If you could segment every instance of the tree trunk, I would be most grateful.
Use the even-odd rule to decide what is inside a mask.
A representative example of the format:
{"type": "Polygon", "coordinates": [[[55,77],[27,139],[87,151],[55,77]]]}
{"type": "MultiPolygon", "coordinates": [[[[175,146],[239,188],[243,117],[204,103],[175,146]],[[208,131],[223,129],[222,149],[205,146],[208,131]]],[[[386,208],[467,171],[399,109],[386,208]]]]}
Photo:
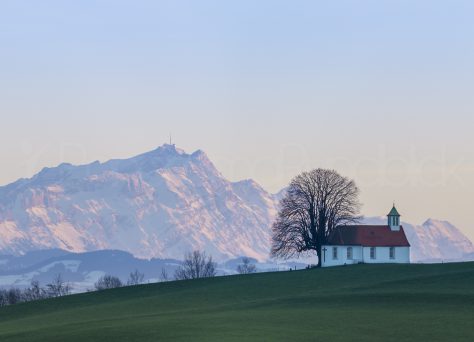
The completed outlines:
{"type": "Polygon", "coordinates": [[[318,262],[317,266],[318,268],[321,267],[322,263],[322,246],[320,245],[319,244],[316,248],[316,250],[318,258],[318,262]]]}

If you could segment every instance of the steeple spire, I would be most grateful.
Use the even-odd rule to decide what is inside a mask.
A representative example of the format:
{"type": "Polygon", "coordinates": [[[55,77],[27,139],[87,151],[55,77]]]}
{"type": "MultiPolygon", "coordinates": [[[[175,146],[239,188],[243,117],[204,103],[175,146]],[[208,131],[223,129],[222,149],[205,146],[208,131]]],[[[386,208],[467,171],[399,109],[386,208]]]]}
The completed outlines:
{"type": "Polygon", "coordinates": [[[388,220],[388,224],[392,230],[397,230],[397,232],[400,228],[400,215],[397,210],[394,203],[392,208],[388,215],[387,216],[388,220]]]}

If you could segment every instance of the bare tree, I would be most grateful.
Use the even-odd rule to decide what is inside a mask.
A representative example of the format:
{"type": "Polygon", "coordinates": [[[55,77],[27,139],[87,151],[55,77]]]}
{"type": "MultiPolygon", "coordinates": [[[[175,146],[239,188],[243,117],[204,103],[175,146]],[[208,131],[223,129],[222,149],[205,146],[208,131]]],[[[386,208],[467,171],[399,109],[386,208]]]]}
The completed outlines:
{"type": "Polygon", "coordinates": [[[168,273],[164,267],[161,270],[161,272],[160,277],[161,281],[165,282],[170,280],[170,278],[168,274],[168,273]]]}
{"type": "Polygon", "coordinates": [[[271,253],[273,257],[289,258],[305,252],[316,252],[318,259],[318,266],[321,266],[322,254],[322,245],[326,243],[328,237],[336,227],[359,222],[360,203],[358,199],[359,190],[353,181],[340,175],[335,170],[316,169],[299,175],[292,180],[286,193],[280,204],[279,214],[272,228],[272,248],[271,253]]]}
{"type": "Polygon", "coordinates": [[[132,285],[138,285],[143,283],[144,277],[145,275],[137,270],[134,270],[136,271],[130,273],[129,278],[127,282],[127,285],[131,286],[132,285]]]}
{"type": "Polygon", "coordinates": [[[71,291],[71,285],[63,280],[61,274],[58,274],[53,280],[52,282],[46,285],[48,297],[58,297],[62,296],[69,295],[71,291]]]}
{"type": "Polygon", "coordinates": [[[101,291],[99,290],[103,290],[115,288],[122,287],[123,285],[122,281],[117,277],[110,275],[105,275],[101,277],[100,277],[96,283],[94,285],[95,289],[101,291]]]}
{"type": "Polygon", "coordinates": [[[257,270],[255,264],[252,264],[250,259],[246,257],[245,256],[242,260],[242,264],[238,265],[237,270],[238,273],[241,274],[247,274],[256,273],[257,270]]]}
{"type": "Polygon", "coordinates": [[[22,292],[20,289],[16,288],[12,288],[7,291],[7,297],[8,303],[9,305],[13,305],[19,303],[23,301],[22,298],[22,292]]]}
{"type": "Polygon", "coordinates": [[[30,287],[26,288],[23,292],[23,297],[25,301],[30,301],[39,300],[47,297],[46,291],[42,288],[40,287],[40,283],[37,281],[32,281],[30,285],[30,287]]]}
{"type": "Polygon", "coordinates": [[[24,294],[21,289],[15,288],[11,288],[7,290],[0,290],[0,307],[10,305],[12,305],[26,301],[24,294]]]}
{"type": "Polygon", "coordinates": [[[216,265],[213,261],[211,256],[207,257],[205,252],[196,251],[186,254],[184,260],[183,265],[178,268],[175,273],[175,280],[193,279],[210,277],[214,277],[216,274],[216,265]]]}
{"type": "Polygon", "coordinates": [[[8,305],[12,305],[23,302],[27,302],[41,299],[50,297],[45,290],[46,289],[41,288],[38,281],[32,281],[30,287],[23,290],[16,288],[11,288],[7,290],[0,290],[0,307],[8,305]]]}
{"type": "Polygon", "coordinates": [[[63,281],[61,276],[62,275],[58,274],[51,283],[47,285],[47,290],[41,287],[39,281],[32,281],[29,287],[22,290],[17,288],[11,288],[7,290],[0,290],[0,307],[8,305],[13,305],[19,303],[32,301],[49,298],[62,296],[70,294],[71,286],[67,283],[63,281]]]}
{"type": "Polygon", "coordinates": [[[8,303],[8,299],[7,290],[0,289],[0,307],[6,306],[10,303],[8,303]]]}

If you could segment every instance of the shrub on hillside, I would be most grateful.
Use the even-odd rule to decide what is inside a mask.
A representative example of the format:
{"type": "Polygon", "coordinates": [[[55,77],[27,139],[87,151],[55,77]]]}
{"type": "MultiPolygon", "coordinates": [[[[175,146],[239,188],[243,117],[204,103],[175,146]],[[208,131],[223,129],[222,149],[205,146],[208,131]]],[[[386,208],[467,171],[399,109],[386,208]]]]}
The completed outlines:
{"type": "Polygon", "coordinates": [[[175,275],[175,280],[194,279],[201,278],[214,277],[216,274],[216,269],[217,265],[213,261],[211,256],[207,257],[205,252],[198,251],[194,251],[194,252],[186,254],[182,265],[176,270],[175,275]]]}
{"type": "Polygon", "coordinates": [[[238,265],[237,270],[238,273],[241,274],[247,274],[256,273],[257,270],[255,264],[252,264],[250,259],[246,257],[245,256],[242,260],[242,264],[238,265]]]}
{"type": "Polygon", "coordinates": [[[41,287],[39,281],[32,281],[29,287],[24,289],[14,288],[0,290],[0,307],[24,302],[28,302],[43,299],[58,297],[70,294],[72,289],[71,285],[63,280],[61,275],[58,274],[51,283],[47,284],[45,288],[41,287]]]}
{"type": "Polygon", "coordinates": [[[52,282],[46,285],[47,298],[48,297],[59,297],[63,296],[68,295],[71,293],[71,285],[63,280],[61,274],[58,274],[53,280],[52,282]]]}
{"type": "Polygon", "coordinates": [[[99,291],[102,290],[110,289],[115,288],[122,287],[123,285],[122,281],[117,277],[110,275],[105,275],[101,277],[100,277],[96,283],[94,285],[95,289],[99,291]]]}
{"type": "Polygon", "coordinates": [[[127,283],[128,286],[138,285],[143,283],[145,275],[137,270],[133,271],[135,272],[131,272],[128,280],[127,283]]]}

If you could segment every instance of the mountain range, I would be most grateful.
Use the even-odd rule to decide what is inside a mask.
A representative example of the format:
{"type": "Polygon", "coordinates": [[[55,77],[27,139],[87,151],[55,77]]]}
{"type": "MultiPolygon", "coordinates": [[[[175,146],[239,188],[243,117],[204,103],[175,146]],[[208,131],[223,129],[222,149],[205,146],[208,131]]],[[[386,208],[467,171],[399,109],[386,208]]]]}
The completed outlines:
{"type": "Polygon", "coordinates": [[[253,181],[230,182],[224,178],[202,150],[188,154],[172,145],[164,145],[152,151],[129,159],[113,160],[103,163],[96,162],[81,166],[62,164],[54,168],[46,168],[30,179],[24,179],[0,188],[0,252],[17,255],[33,250],[57,248],[73,252],[111,249],[127,251],[140,258],[182,258],[185,252],[195,249],[205,250],[219,260],[245,255],[261,260],[268,258],[270,234],[269,228],[276,213],[276,198],[253,181]]]}
{"type": "MultiPolygon", "coordinates": [[[[458,228],[446,221],[433,219],[429,219],[420,225],[416,225],[405,222],[401,222],[411,247],[411,262],[439,262],[462,261],[470,261],[474,260],[474,247],[472,243],[458,228]]],[[[387,217],[372,217],[363,219],[366,224],[386,224],[387,217]]]]}
{"type": "MultiPolygon", "coordinates": [[[[45,168],[30,179],[22,179],[0,188],[0,253],[18,256],[36,250],[59,249],[70,252],[78,253],[101,250],[118,250],[127,252],[138,258],[159,258],[182,259],[184,252],[197,249],[204,250],[219,262],[245,255],[263,261],[268,260],[271,239],[270,228],[277,212],[278,202],[283,193],[271,194],[253,180],[230,182],[219,172],[203,151],[199,150],[191,154],[167,144],[152,151],[131,158],[78,166],[63,164],[53,168],[45,168]]],[[[422,225],[404,224],[412,249],[412,261],[462,260],[470,257],[474,250],[472,243],[455,227],[446,221],[428,220],[422,225]]],[[[366,218],[367,223],[381,223],[385,218],[366,218]]]]}

